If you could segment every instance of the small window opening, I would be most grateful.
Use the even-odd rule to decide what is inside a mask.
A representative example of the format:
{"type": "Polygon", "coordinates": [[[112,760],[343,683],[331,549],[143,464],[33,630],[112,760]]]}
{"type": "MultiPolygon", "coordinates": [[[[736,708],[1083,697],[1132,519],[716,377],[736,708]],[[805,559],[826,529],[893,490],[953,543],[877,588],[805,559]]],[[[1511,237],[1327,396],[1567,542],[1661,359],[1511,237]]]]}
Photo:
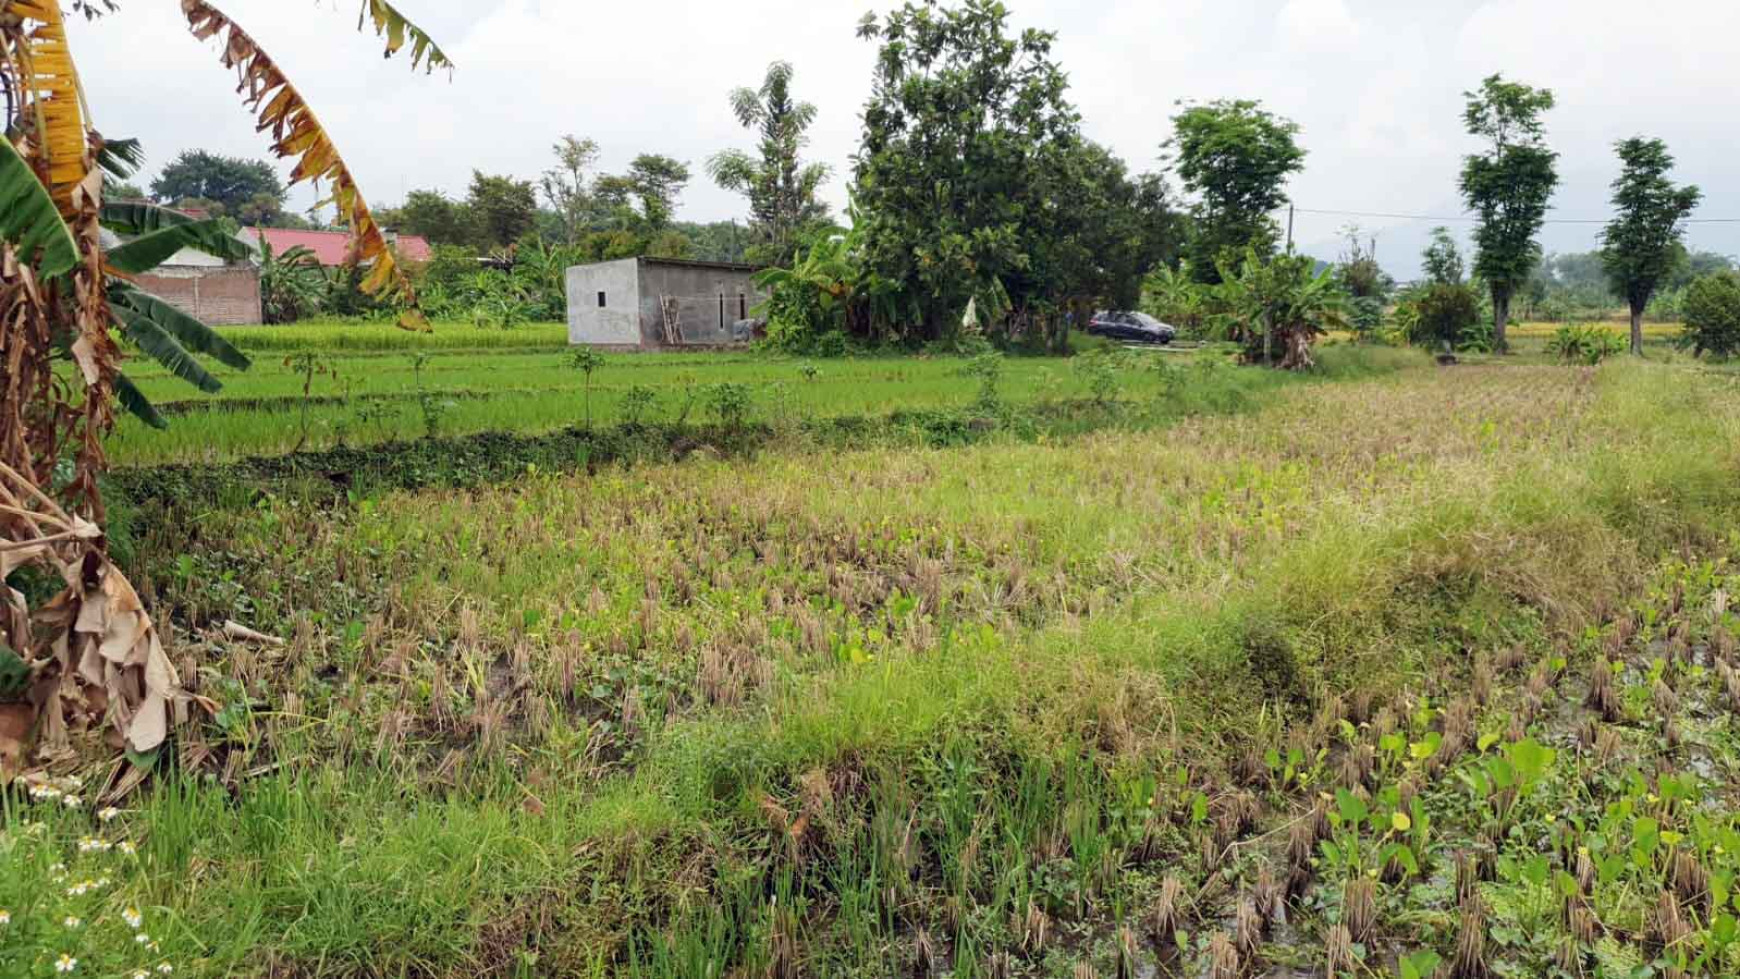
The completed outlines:
{"type": "Polygon", "coordinates": [[[603,309],[606,305],[606,293],[600,290],[597,294],[597,306],[603,309]]]}

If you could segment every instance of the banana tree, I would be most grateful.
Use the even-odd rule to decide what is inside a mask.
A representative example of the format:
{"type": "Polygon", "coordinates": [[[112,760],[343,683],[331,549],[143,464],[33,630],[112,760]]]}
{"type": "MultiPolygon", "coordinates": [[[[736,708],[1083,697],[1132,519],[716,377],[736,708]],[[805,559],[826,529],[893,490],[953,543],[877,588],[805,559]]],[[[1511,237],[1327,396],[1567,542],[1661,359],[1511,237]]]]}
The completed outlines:
{"type": "Polygon", "coordinates": [[[1284,254],[1264,258],[1247,248],[1244,262],[1235,270],[1227,264],[1221,267],[1223,281],[1217,291],[1227,310],[1223,315],[1230,337],[1245,346],[1245,359],[1292,370],[1302,370],[1314,365],[1309,348],[1324,331],[1346,327],[1346,296],[1330,269],[1313,275],[1314,260],[1304,255],[1284,254]],[[1281,360],[1275,365],[1275,346],[1281,347],[1281,360]]]}
{"type": "MultiPolygon", "coordinates": [[[[0,669],[21,666],[29,679],[23,701],[0,701],[0,770],[27,763],[26,744],[34,741],[37,758],[72,754],[75,738],[151,753],[191,706],[147,612],[125,577],[107,558],[98,478],[105,466],[104,439],[113,426],[116,404],[147,416],[154,414],[122,371],[122,338],[202,388],[216,385],[196,354],[241,367],[247,360],[204,325],[138,288],[134,279],[185,246],[231,256],[242,246],[214,226],[144,205],[104,205],[104,180],[138,161],[137,143],[103,138],[93,128],[58,0],[0,0],[0,85],[6,112],[0,144],[0,579],[32,564],[66,587],[35,610],[10,586],[0,594],[0,669]],[[105,244],[104,225],[135,236],[122,246],[105,244]]],[[[396,299],[405,329],[428,329],[408,277],[397,264],[342,158],[301,94],[253,38],[206,0],[181,0],[181,14],[196,39],[220,38],[219,61],[237,74],[237,90],[278,156],[294,162],[290,182],[325,181],[337,213],[349,226],[358,260],[370,264],[364,287],[374,295],[396,299]]],[[[372,27],[390,55],[407,48],[412,68],[452,67],[437,45],[385,0],[362,0],[358,28],[372,27]]],[[[70,0],[70,10],[92,18],[115,8],[115,0],[70,0]]]]}

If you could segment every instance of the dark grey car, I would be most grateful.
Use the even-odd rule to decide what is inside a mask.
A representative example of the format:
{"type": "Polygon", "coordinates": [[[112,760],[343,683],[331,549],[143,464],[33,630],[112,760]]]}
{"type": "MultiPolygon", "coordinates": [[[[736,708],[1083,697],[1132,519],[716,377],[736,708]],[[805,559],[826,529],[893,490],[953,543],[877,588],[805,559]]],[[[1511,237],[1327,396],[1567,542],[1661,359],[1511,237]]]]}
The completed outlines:
{"type": "Polygon", "coordinates": [[[1177,329],[1144,313],[1129,311],[1101,311],[1094,315],[1087,328],[1088,334],[1128,342],[1168,344],[1176,337],[1177,329]]]}

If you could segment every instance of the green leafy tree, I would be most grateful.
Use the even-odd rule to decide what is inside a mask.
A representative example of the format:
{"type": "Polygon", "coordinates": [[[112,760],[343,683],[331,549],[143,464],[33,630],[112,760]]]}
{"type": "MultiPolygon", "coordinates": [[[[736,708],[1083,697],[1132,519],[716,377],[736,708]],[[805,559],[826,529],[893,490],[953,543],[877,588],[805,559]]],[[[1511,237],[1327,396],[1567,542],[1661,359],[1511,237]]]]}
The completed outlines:
{"type": "Polygon", "coordinates": [[[663,231],[671,222],[679,196],[692,175],[687,165],[670,157],[656,154],[641,154],[632,161],[626,175],[629,191],[640,206],[640,218],[648,234],[663,231]]]}
{"type": "Polygon", "coordinates": [[[1198,196],[1188,250],[1192,274],[1199,282],[1210,284],[1220,281],[1222,266],[1236,260],[1248,248],[1260,257],[1273,252],[1279,231],[1269,213],[1287,202],[1283,186],[1290,175],[1302,169],[1306,153],[1296,142],[1299,126],[1262,108],[1260,102],[1244,100],[1221,100],[1187,107],[1173,118],[1174,137],[1164,145],[1175,157],[1175,169],[1186,190],[1198,196]]]}
{"type": "Polygon", "coordinates": [[[433,245],[468,245],[473,239],[473,229],[470,214],[464,202],[455,202],[438,190],[411,190],[398,208],[383,209],[376,215],[382,226],[404,233],[423,237],[433,245]]]}
{"type": "Polygon", "coordinates": [[[1663,140],[1634,137],[1615,144],[1623,169],[1612,185],[1616,215],[1603,232],[1602,262],[1613,292],[1626,300],[1630,314],[1630,348],[1633,355],[1642,353],[1642,314],[1659,285],[1683,255],[1684,222],[1702,197],[1697,186],[1676,186],[1666,177],[1674,162],[1663,140]]]}
{"type": "Polygon", "coordinates": [[[854,198],[863,216],[863,269],[891,290],[872,321],[884,337],[927,340],[955,336],[970,299],[982,315],[1027,309],[1038,315],[1055,315],[1055,296],[1044,295],[1051,277],[1043,270],[1031,275],[1035,244],[1047,230],[1045,191],[1079,144],[1079,116],[1066,97],[1067,79],[1052,57],[1053,34],[1033,29],[1010,35],[1007,10],[997,0],[971,0],[946,6],[936,0],[911,0],[879,20],[868,14],[860,24],[859,36],[879,43],[870,98],[863,111],[863,137],[854,172],[854,198]]]}
{"type": "Polygon", "coordinates": [[[559,220],[562,238],[566,244],[575,245],[588,229],[595,213],[595,200],[590,188],[590,174],[597,162],[599,148],[594,140],[580,138],[570,134],[562,136],[552,147],[558,164],[545,172],[541,179],[541,188],[547,201],[559,220]]]}
{"type": "Polygon", "coordinates": [[[1474,274],[1486,283],[1492,300],[1495,347],[1502,352],[1507,348],[1506,329],[1512,297],[1532,274],[1542,254],[1536,238],[1558,181],[1556,153],[1545,146],[1541,115],[1555,105],[1552,91],[1506,81],[1497,73],[1484,80],[1479,90],[1464,93],[1467,101],[1463,120],[1469,133],[1486,141],[1486,152],[1465,157],[1459,186],[1467,208],[1478,215],[1474,274]]]}
{"type": "Polygon", "coordinates": [[[1466,264],[1455,239],[1446,227],[1439,226],[1432,229],[1430,242],[1422,253],[1422,271],[1425,282],[1448,285],[1458,285],[1463,283],[1466,272],[1466,264]]]}
{"type": "Polygon", "coordinates": [[[707,163],[708,172],[720,187],[744,193],[750,204],[751,228],[756,240],[753,259],[767,264],[785,264],[793,257],[800,228],[827,220],[827,206],[817,199],[817,190],[830,171],[824,163],[801,163],[800,154],[817,111],[812,103],[793,100],[790,90],[792,67],[783,61],[770,65],[759,89],[738,88],[729,95],[733,111],[742,126],[760,132],[757,156],[734,148],[715,155],[707,163]]]}
{"type": "Polygon", "coordinates": [[[151,185],[152,198],[163,203],[202,201],[217,205],[212,216],[229,216],[245,224],[272,224],[282,212],[287,190],[276,172],[268,162],[225,156],[202,150],[184,151],[165,167],[151,185]]]}
{"type": "Polygon", "coordinates": [[[1722,358],[1729,358],[1740,352],[1740,273],[1725,271],[1708,275],[1695,281],[1688,289],[1684,303],[1685,326],[1680,339],[1681,345],[1691,348],[1695,357],[1707,352],[1722,358]]]}
{"type": "Polygon", "coordinates": [[[1096,307],[1131,309],[1139,303],[1145,272],[1178,255],[1177,216],[1169,209],[1162,182],[1150,177],[1131,179],[1124,162],[1100,145],[1082,140],[1067,149],[1045,154],[1037,190],[1049,206],[1035,211],[1028,266],[1011,271],[1002,281],[1018,313],[1025,308],[1053,314],[1036,318],[1053,353],[1066,350],[1068,326],[1086,324],[1096,307]]]}
{"type": "Polygon", "coordinates": [[[493,176],[474,170],[465,206],[470,219],[472,243],[480,249],[504,248],[514,243],[534,227],[538,208],[536,194],[530,181],[517,180],[507,176],[493,176]]]}

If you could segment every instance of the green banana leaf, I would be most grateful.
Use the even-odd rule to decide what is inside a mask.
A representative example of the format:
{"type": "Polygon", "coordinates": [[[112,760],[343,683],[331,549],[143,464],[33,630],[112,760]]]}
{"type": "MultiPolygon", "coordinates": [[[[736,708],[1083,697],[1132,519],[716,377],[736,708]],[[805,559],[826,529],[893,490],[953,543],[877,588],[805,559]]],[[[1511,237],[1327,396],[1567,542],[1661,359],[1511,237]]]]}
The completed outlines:
{"type": "Polygon", "coordinates": [[[0,237],[15,247],[26,262],[33,262],[41,277],[50,278],[65,274],[78,264],[79,252],[74,237],[62,218],[50,194],[10,141],[0,134],[0,237]]]}

